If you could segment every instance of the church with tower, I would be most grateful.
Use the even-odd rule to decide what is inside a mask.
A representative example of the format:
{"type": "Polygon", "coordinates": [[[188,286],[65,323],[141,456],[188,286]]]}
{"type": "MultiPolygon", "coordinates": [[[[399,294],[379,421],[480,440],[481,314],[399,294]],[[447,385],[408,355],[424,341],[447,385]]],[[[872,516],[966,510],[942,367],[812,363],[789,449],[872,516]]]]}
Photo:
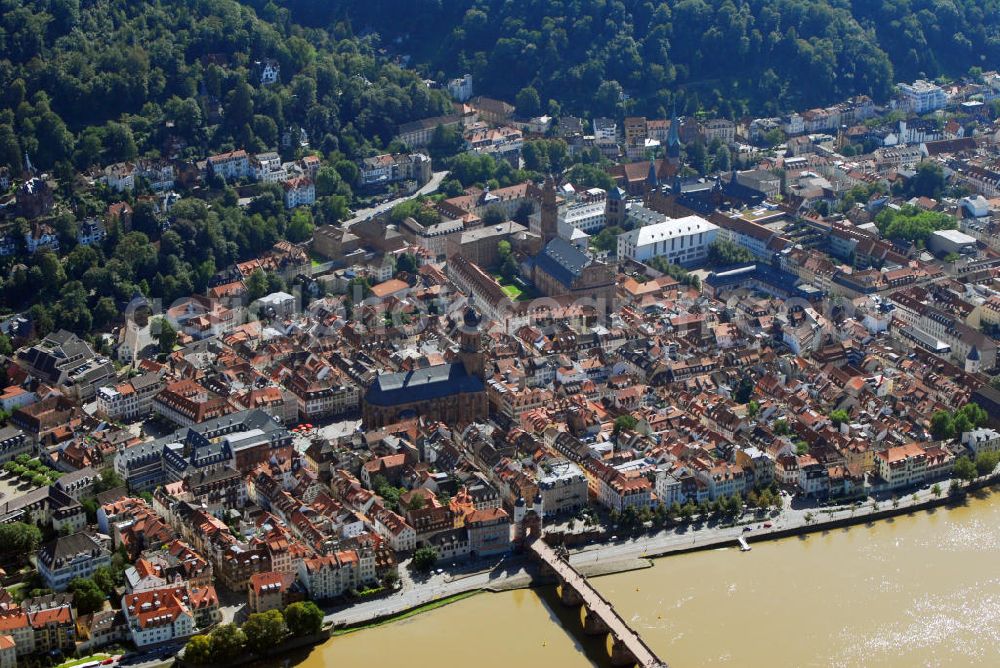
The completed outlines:
{"type": "Polygon", "coordinates": [[[540,211],[540,229],[542,248],[531,260],[531,278],[537,290],[546,297],[557,297],[586,298],[596,301],[605,313],[611,310],[615,293],[615,267],[608,262],[598,259],[575,246],[558,235],[558,206],[555,180],[550,175],[545,181],[542,191],[540,211]]]}
{"type": "Polygon", "coordinates": [[[442,421],[452,425],[462,425],[488,417],[489,408],[485,385],[486,373],[486,354],[483,341],[481,317],[470,304],[463,312],[458,335],[459,342],[458,361],[405,371],[379,374],[364,396],[362,404],[363,425],[367,428],[377,428],[409,418],[422,417],[426,419],[442,421]]]}

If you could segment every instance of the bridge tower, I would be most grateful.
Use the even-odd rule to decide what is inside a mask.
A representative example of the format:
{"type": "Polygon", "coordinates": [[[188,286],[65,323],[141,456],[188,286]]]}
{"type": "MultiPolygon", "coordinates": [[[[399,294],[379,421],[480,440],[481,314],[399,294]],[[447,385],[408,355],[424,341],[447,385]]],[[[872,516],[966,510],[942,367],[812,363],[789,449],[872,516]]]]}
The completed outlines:
{"type": "Polygon", "coordinates": [[[515,502],[513,519],[515,527],[514,542],[518,549],[523,547],[526,541],[540,537],[543,532],[543,502],[539,492],[534,498],[531,506],[528,506],[522,496],[515,502]]]}

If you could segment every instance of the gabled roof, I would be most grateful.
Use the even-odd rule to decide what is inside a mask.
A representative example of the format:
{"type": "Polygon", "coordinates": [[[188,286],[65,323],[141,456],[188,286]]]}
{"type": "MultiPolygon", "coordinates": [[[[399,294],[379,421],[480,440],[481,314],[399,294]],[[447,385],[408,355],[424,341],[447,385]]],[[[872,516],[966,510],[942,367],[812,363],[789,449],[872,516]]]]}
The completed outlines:
{"type": "Polygon", "coordinates": [[[585,253],[562,238],[557,237],[549,242],[542,251],[535,259],[538,268],[554,278],[565,286],[570,287],[575,279],[579,277],[583,270],[591,263],[591,259],[585,253]]]}

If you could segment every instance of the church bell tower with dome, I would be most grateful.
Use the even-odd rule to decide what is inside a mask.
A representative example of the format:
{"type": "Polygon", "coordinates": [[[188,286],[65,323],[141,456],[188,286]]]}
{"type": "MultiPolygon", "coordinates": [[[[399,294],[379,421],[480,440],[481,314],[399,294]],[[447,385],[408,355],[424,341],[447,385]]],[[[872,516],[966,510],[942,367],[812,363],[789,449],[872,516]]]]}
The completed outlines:
{"type": "Polygon", "coordinates": [[[483,349],[481,327],[482,319],[471,304],[464,309],[459,338],[459,356],[467,374],[480,379],[485,379],[485,355],[483,349]]]}

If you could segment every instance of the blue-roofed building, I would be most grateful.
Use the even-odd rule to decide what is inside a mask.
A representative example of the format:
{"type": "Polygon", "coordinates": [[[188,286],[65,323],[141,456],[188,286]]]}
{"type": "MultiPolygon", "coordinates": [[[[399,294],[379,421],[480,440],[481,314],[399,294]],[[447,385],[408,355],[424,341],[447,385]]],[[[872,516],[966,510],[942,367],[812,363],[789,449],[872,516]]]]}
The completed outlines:
{"type": "Polygon", "coordinates": [[[725,293],[735,290],[748,289],[781,298],[797,297],[813,302],[823,298],[826,293],[813,285],[804,282],[797,276],[763,263],[745,263],[723,268],[713,272],[703,281],[703,287],[709,296],[720,300],[725,293]]]}
{"type": "Polygon", "coordinates": [[[612,306],[615,293],[615,277],[614,268],[608,263],[594,259],[591,255],[562,238],[555,238],[548,242],[541,252],[534,258],[532,279],[537,289],[546,296],[554,297],[567,295],[595,300],[600,308],[607,312],[612,306]]]}
{"type": "Polygon", "coordinates": [[[480,316],[470,307],[465,310],[459,336],[459,362],[442,364],[412,370],[379,374],[364,396],[363,407],[363,421],[366,428],[379,427],[413,417],[422,417],[455,425],[468,423],[488,416],[488,401],[485,386],[485,358],[480,330],[480,316]]]}
{"type": "Polygon", "coordinates": [[[290,457],[292,449],[292,436],[286,428],[262,410],[254,409],[239,412],[180,429],[162,438],[126,448],[116,454],[114,468],[127,482],[129,489],[134,492],[151,491],[161,485],[206,472],[230,467],[245,473],[261,462],[290,457]]]}

